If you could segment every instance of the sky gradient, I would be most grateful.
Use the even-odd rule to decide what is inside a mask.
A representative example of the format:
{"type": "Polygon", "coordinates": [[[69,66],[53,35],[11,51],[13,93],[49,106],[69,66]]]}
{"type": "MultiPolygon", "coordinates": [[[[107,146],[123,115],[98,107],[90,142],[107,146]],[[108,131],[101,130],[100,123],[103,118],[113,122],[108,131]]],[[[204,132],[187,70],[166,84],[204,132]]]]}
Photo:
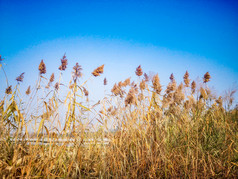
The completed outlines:
{"type": "MultiPolygon", "coordinates": [[[[105,75],[109,80],[111,86],[117,81],[133,75],[136,67],[141,64],[145,72],[158,72],[163,85],[167,84],[169,76],[173,71],[175,78],[181,81],[186,69],[190,72],[192,78],[202,77],[205,72],[210,71],[212,78],[211,86],[213,86],[220,92],[230,87],[237,82],[238,72],[238,1],[204,0],[194,0],[184,1],[167,0],[161,1],[157,0],[137,1],[130,0],[112,1],[107,0],[97,1],[74,1],[70,0],[64,1],[45,0],[37,1],[17,0],[0,0],[0,53],[4,59],[5,67],[10,82],[14,83],[15,79],[21,72],[25,72],[26,83],[30,83],[33,77],[38,75],[37,68],[42,58],[47,63],[48,76],[60,66],[60,59],[65,52],[69,60],[69,68],[65,75],[65,79],[70,78],[71,69],[76,62],[83,66],[85,79],[95,67],[105,63],[105,75]]],[[[97,82],[92,82],[94,86],[101,83],[104,76],[97,82]]],[[[5,89],[6,85],[1,83],[0,91],[5,89]]],[[[0,80],[3,81],[3,74],[0,70],[0,80]]]]}

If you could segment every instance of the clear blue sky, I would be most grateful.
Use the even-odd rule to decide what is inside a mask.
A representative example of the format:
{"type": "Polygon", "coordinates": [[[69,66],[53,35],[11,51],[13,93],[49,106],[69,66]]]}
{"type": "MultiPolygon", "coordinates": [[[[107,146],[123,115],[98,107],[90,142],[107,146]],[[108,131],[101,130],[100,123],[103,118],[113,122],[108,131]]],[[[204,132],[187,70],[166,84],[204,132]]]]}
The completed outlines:
{"type": "MultiPolygon", "coordinates": [[[[109,82],[120,80],[133,75],[136,67],[141,64],[144,71],[158,72],[165,86],[169,76],[173,72],[178,81],[182,79],[184,72],[188,69],[193,78],[200,77],[208,70],[212,76],[211,85],[221,91],[231,86],[238,78],[238,1],[224,0],[165,0],[161,1],[157,0],[123,0],[119,1],[109,0],[98,1],[94,0],[77,1],[67,0],[41,0],[37,1],[23,0],[0,0],[0,53],[5,60],[5,68],[8,74],[10,82],[14,83],[14,79],[24,70],[27,83],[38,74],[37,69],[40,59],[45,59],[49,73],[55,71],[59,66],[61,56],[66,52],[69,59],[70,69],[77,62],[83,66],[85,75],[90,73],[97,65],[105,64],[105,76],[109,78],[109,82]]],[[[67,68],[65,78],[69,78],[71,70],[67,68]]],[[[7,86],[0,83],[1,90],[7,86]]],[[[3,75],[0,70],[0,81],[3,75]]],[[[99,78],[100,83],[103,78],[99,78]]],[[[98,85],[96,81],[93,85],[98,85]]]]}

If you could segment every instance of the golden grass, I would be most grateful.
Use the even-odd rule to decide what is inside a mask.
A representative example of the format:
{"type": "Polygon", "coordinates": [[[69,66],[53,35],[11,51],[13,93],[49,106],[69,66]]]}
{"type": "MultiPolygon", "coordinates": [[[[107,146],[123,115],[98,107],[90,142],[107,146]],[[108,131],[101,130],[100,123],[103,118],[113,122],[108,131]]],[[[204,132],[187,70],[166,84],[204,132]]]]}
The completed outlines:
{"type": "MultiPolygon", "coordinates": [[[[7,178],[234,178],[238,177],[238,110],[233,103],[234,90],[223,97],[216,97],[207,85],[211,78],[209,72],[204,75],[204,84],[190,83],[189,74],[187,70],[183,78],[184,82],[178,85],[172,73],[170,77],[170,82],[163,92],[158,73],[152,77],[145,74],[142,79],[143,72],[140,65],[135,72],[138,77],[138,82],[134,82],[129,78],[122,82],[116,83],[111,91],[112,95],[106,96],[98,103],[94,105],[87,105],[89,93],[85,85],[87,81],[79,83],[82,67],[77,64],[73,67],[72,79],[68,85],[67,94],[64,99],[60,96],[61,76],[53,86],[52,84],[55,80],[54,72],[49,79],[43,76],[46,72],[46,67],[42,59],[39,68],[39,78],[35,87],[28,87],[26,92],[27,96],[23,101],[20,96],[20,83],[24,79],[23,73],[16,79],[18,83],[12,90],[12,86],[8,85],[6,92],[0,103],[0,178],[7,178]],[[96,106],[100,106],[100,110],[95,112],[99,127],[89,126],[94,118],[89,114],[96,110],[96,106]],[[64,126],[62,130],[56,127],[57,119],[64,113],[64,126]],[[33,123],[37,124],[34,135],[28,132],[33,123]],[[109,126],[116,126],[116,130],[112,132],[109,126]],[[41,92],[47,89],[51,92],[46,94],[41,92]],[[28,142],[34,138],[35,142],[28,142]],[[33,105],[36,100],[38,105],[33,105]],[[62,105],[66,110],[62,111],[62,105]],[[98,130],[90,130],[94,128],[98,130]]],[[[59,69],[61,74],[67,68],[68,60],[64,54],[59,69]]],[[[91,77],[96,77],[103,73],[104,64],[94,70],[91,77]]],[[[105,77],[104,85],[108,84],[105,77]]]]}

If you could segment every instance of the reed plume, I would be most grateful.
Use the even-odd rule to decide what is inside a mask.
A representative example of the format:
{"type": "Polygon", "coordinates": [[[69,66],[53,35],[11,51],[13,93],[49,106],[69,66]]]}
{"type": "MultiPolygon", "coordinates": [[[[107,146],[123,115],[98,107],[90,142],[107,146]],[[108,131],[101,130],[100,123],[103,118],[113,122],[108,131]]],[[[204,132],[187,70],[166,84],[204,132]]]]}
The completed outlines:
{"type": "Polygon", "coordinates": [[[153,86],[152,87],[158,95],[159,94],[160,94],[162,90],[162,86],[160,84],[160,80],[158,74],[157,74],[153,76],[152,82],[153,86]]]}
{"type": "Polygon", "coordinates": [[[204,83],[206,83],[210,81],[211,77],[209,73],[210,72],[206,72],[206,74],[205,74],[203,79],[204,83]]]}
{"type": "Polygon", "coordinates": [[[54,87],[57,92],[59,89],[59,83],[58,82],[54,84],[56,85],[54,87]]]}
{"type": "Polygon", "coordinates": [[[29,95],[31,92],[30,86],[28,86],[28,87],[25,93],[27,94],[25,95],[29,95]]]}
{"type": "Polygon", "coordinates": [[[41,74],[45,74],[46,72],[46,66],[43,60],[41,60],[41,62],[38,68],[39,70],[40,75],[41,74]]]}
{"type": "Polygon", "coordinates": [[[11,85],[7,87],[5,91],[6,94],[12,94],[12,85],[11,85]]]}
{"type": "Polygon", "coordinates": [[[135,73],[136,73],[137,76],[139,76],[143,75],[143,72],[140,64],[136,69],[135,73]]]}
{"type": "Polygon", "coordinates": [[[58,69],[62,71],[63,71],[67,68],[68,60],[66,57],[65,53],[61,60],[61,65],[58,69]]]}
{"type": "Polygon", "coordinates": [[[125,106],[132,104],[135,104],[136,99],[135,94],[135,90],[132,86],[128,93],[125,100],[125,106]]]}
{"type": "Polygon", "coordinates": [[[148,82],[150,79],[148,75],[146,74],[148,73],[144,73],[144,78],[145,82],[148,82]]]}
{"type": "Polygon", "coordinates": [[[88,90],[84,87],[83,86],[83,91],[85,96],[88,96],[89,94],[88,90]]]}
{"type": "Polygon", "coordinates": [[[125,87],[129,85],[130,85],[130,78],[128,78],[123,82],[122,86],[125,87]]]}
{"type": "Polygon", "coordinates": [[[190,82],[189,75],[188,71],[187,70],[183,78],[184,80],[185,86],[188,87],[189,87],[190,82]]]}
{"type": "Polygon", "coordinates": [[[24,71],[22,74],[21,72],[21,76],[20,74],[16,79],[16,81],[21,82],[23,82],[24,75],[24,71]]]}
{"type": "Polygon", "coordinates": [[[183,92],[183,84],[181,83],[178,87],[174,93],[174,97],[172,98],[174,98],[174,102],[178,105],[182,103],[182,102],[185,98],[185,96],[183,92]]]}
{"type": "Polygon", "coordinates": [[[146,87],[145,79],[144,81],[143,79],[140,83],[140,88],[142,92],[146,87]]]}
{"type": "Polygon", "coordinates": [[[120,95],[120,97],[122,97],[124,93],[124,92],[121,88],[120,86],[119,86],[115,83],[111,91],[115,96],[120,95]]]}
{"type": "Polygon", "coordinates": [[[80,71],[82,71],[82,67],[77,63],[76,64],[73,68],[72,76],[73,76],[74,81],[75,81],[82,76],[82,72],[80,71]]]}
{"type": "Polygon", "coordinates": [[[169,78],[171,81],[172,83],[174,81],[174,77],[173,72],[170,76],[170,78],[169,78]]]}
{"type": "Polygon", "coordinates": [[[202,87],[200,89],[200,97],[198,98],[202,99],[206,99],[205,100],[209,97],[208,96],[205,89],[202,87]]]}
{"type": "Polygon", "coordinates": [[[107,80],[108,79],[104,78],[104,83],[102,84],[107,85],[107,80]]]}
{"type": "Polygon", "coordinates": [[[104,65],[100,66],[97,68],[92,72],[93,76],[98,77],[96,76],[100,76],[100,74],[102,74],[104,70],[104,65]]]}
{"type": "Polygon", "coordinates": [[[196,89],[196,82],[194,80],[191,84],[191,90],[192,94],[194,94],[196,89]]]}
{"type": "Polygon", "coordinates": [[[166,90],[165,91],[166,93],[170,93],[174,91],[176,89],[177,85],[175,80],[173,79],[167,86],[166,90]]]}
{"type": "Polygon", "coordinates": [[[52,83],[53,82],[55,78],[54,73],[52,73],[50,77],[49,83],[52,83]]]}

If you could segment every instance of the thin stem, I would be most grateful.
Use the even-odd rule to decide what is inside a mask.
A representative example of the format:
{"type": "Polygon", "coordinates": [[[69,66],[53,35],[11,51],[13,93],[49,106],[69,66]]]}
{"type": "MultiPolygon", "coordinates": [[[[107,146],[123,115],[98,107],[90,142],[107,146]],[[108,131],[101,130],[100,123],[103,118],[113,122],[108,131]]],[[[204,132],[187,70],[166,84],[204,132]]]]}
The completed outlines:
{"type": "Polygon", "coordinates": [[[9,86],[8,79],[5,71],[3,66],[2,64],[2,69],[4,73],[6,80],[7,86],[9,86]]]}

